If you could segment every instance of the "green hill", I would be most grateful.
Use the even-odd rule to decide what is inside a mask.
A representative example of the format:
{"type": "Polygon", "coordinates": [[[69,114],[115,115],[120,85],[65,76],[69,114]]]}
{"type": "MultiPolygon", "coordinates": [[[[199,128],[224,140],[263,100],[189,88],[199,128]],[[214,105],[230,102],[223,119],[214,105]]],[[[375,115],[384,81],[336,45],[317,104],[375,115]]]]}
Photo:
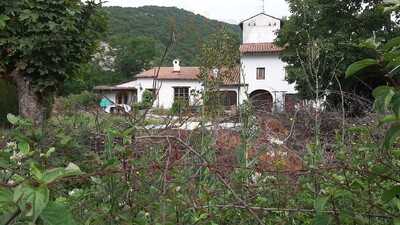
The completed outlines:
{"type": "Polygon", "coordinates": [[[158,49],[161,53],[168,43],[170,38],[171,30],[175,30],[175,43],[168,55],[164,64],[169,65],[171,61],[175,58],[181,59],[183,65],[196,65],[196,58],[199,52],[200,47],[210,34],[217,32],[223,28],[237,35],[238,39],[240,38],[240,30],[239,26],[209,19],[205,17],[185,10],[172,7],[147,6],[136,8],[108,7],[104,8],[109,15],[109,29],[106,40],[112,44],[124,38],[131,37],[145,36],[155,39],[158,43],[158,49]]]}

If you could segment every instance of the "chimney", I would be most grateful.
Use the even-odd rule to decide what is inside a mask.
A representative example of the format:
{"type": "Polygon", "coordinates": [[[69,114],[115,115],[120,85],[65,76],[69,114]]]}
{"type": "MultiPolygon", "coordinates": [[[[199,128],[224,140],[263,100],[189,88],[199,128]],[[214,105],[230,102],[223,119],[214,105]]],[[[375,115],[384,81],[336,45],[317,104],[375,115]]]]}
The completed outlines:
{"type": "Polygon", "coordinates": [[[218,68],[214,68],[213,71],[213,75],[214,77],[218,77],[219,73],[219,69],[218,68]]]}
{"type": "Polygon", "coordinates": [[[173,62],[173,72],[180,72],[180,63],[179,59],[175,59],[173,62]]]}

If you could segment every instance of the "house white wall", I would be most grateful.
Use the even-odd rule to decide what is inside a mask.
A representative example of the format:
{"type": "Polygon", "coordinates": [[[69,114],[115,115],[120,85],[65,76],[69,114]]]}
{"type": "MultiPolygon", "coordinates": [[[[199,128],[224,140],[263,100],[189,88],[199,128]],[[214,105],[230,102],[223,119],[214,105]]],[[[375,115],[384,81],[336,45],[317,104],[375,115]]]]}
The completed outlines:
{"type": "MultiPolygon", "coordinates": [[[[279,107],[281,107],[284,103],[284,94],[289,93],[296,93],[295,86],[294,84],[289,84],[285,79],[286,73],[285,68],[285,64],[279,57],[279,55],[272,54],[268,55],[264,54],[257,55],[242,55],[241,60],[242,66],[242,70],[241,83],[248,84],[247,91],[249,95],[254,91],[259,90],[265,90],[269,92],[273,97],[274,102],[281,103],[279,107]],[[256,72],[259,67],[265,67],[265,80],[257,80],[256,72]]],[[[241,95],[240,102],[241,104],[246,97],[243,88],[241,95]]]]}
{"type": "MultiPolygon", "coordinates": [[[[153,106],[155,107],[168,109],[172,107],[174,100],[174,87],[189,87],[189,95],[193,91],[199,91],[203,89],[202,85],[200,81],[192,80],[158,80],[156,84],[157,89],[159,89],[159,93],[157,98],[153,106]]],[[[123,84],[117,86],[122,87],[135,87],[138,91],[138,102],[142,102],[142,95],[146,89],[153,89],[153,78],[138,78],[140,79],[123,84]]],[[[194,104],[197,101],[194,96],[190,96],[190,104],[194,104]]]]}
{"type": "Polygon", "coordinates": [[[277,38],[276,31],[280,30],[281,21],[272,17],[268,16],[264,14],[260,14],[252,18],[247,20],[243,22],[243,43],[259,43],[272,42],[277,38]]]}

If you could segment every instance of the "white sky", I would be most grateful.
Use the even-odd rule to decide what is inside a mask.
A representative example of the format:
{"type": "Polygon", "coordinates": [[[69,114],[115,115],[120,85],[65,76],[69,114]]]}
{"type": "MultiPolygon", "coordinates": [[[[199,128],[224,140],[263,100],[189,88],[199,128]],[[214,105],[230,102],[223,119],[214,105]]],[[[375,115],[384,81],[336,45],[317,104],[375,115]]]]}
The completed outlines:
{"type": "MultiPolygon", "coordinates": [[[[263,0],[108,0],[108,2],[104,5],[109,6],[136,7],[147,5],[168,6],[173,6],[191,11],[195,13],[200,14],[209,18],[227,22],[235,24],[256,14],[262,12],[263,0]]],[[[279,18],[283,16],[288,16],[289,14],[287,3],[283,0],[265,0],[265,11],[266,13],[279,18]]]]}

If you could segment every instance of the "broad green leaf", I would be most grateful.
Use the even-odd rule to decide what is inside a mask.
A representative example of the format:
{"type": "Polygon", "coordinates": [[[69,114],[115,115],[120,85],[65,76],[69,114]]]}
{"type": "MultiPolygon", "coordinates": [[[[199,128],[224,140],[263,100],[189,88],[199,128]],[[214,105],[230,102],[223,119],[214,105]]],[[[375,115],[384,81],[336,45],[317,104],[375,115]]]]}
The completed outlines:
{"type": "Polygon", "coordinates": [[[82,174],[82,173],[79,167],[76,165],[72,163],[68,163],[70,164],[65,168],[56,168],[45,171],[41,180],[41,182],[46,183],[44,184],[49,184],[57,180],[65,177],[74,176],[82,174]]]}
{"type": "Polygon", "coordinates": [[[359,45],[359,46],[363,48],[376,49],[379,47],[380,43],[378,42],[376,42],[375,38],[370,38],[366,40],[359,45]]]}
{"type": "Polygon", "coordinates": [[[66,174],[65,169],[63,168],[53,168],[55,169],[51,169],[44,172],[43,176],[41,181],[46,184],[49,184],[60,178],[64,177],[66,174]]]}
{"type": "Polygon", "coordinates": [[[19,143],[18,144],[18,148],[21,152],[22,154],[26,156],[27,155],[30,153],[30,147],[29,143],[25,142],[21,142],[19,143]]]}
{"type": "Polygon", "coordinates": [[[55,152],[55,148],[53,147],[51,147],[46,153],[45,155],[47,159],[48,158],[52,155],[51,154],[55,152]]]}
{"type": "Polygon", "coordinates": [[[316,199],[314,203],[314,207],[316,211],[316,212],[320,212],[324,210],[326,204],[329,198],[330,197],[320,197],[316,199]]]}
{"type": "Polygon", "coordinates": [[[47,205],[49,201],[49,191],[46,186],[32,187],[26,184],[20,184],[14,191],[14,197],[13,195],[14,202],[18,203],[21,210],[24,215],[31,218],[33,223],[35,222],[43,210],[47,205]]]}
{"type": "Polygon", "coordinates": [[[9,113],[8,115],[7,113],[7,120],[13,125],[17,125],[19,121],[19,118],[14,115],[9,113]]]}
{"type": "Polygon", "coordinates": [[[39,15],[35,13],[28,9],[24,9],[19,17],[19,20],[22,21],[28,20],[28,22],[36,22],[38,20],[39,16],[39,15]]]}
{"type": "Polygon", "coordinates": [[[40,215],[44,208],[46,208],[47,205],[49,201],[49,191],[47,187],[43,186],[41,187],[35,188],[34,192],[32,196],[32,200],[33,206],[32,211],[33,221],[37,221],[36,220],[40,215]]]}
{"type": "Polygon", "coordinates": [[[365,59],[354,63],[349,66],[346,71],[346,78],[348,78],[355,75],[356,74],[369,67],[372,66],[378,65],[378,61],[375,59],[365,59]]]}
{"type": "Polygon", "coordinates": [[[394,218],[394,225],[400,225],[400,218],[394,218]]]}
{"type": "Polygon", "coordinates": [[[388,172],[388,168],[383,165],[374,165],[376,166],[372,167],[371,172],[375,175],[382,175],[387,173],[388,172]]]}
{"type": "Polygon", "coordinates": [[[68,208],[68,207],[61,203],[57,202],[50,202],[44,210],[40,216],[40,218],[44,223],[46,225],[73,225],[77,224],[68,208]]]}
{"type": "Polygon", "coordinates": [[[393,49],[393,48],[397,48],[400,47],[400,37],[395,37],[397,38],[394,38],[388,41],[384,46],[384,51],[389,51],[393,49]]]}
{"type": "Polygon", "coordinates": [[[396,141],[398,138],[400,134],[400,124],[395,124],[393,125],[392,125],[385,135],[384,142],[384,148],[386,149],[390,149],[396,141]]]}
{"type": "Polygon", "coordinates": [[[355,189],[367,189],[367,185],[362,182],[361,180],[357,179],[356,179],[351,183],[351,187],[355,189]]]}
{"type": "Polygon", "coordinates": [[[388,74],[389,75],[392,77],[393,77],[398,74],[398,72],[400,69],[400,58],[399,56],[394,58],[389,61],[388,62],[385,66],[385,70],[390,71],[388,74]]]}
{"type": "Polygon", "coordinates": [[[380,86],[375,89],[374,89],[373,93],[372,93],[375,99],[374,106],[375,110],[382,113],[386,111],[392,99],[395,94],[395,92],[392,87],[384,86],[380,86]]]}
{"type": "Polygon", "coordinates": [[[400,117],[400,94],[398,93],[397,93],[392,97],[391,102],[391,107],[392,111],[396,114],[397,117],[400,117]]]}
{"type": "Polygon", "coordinates": [[[82,174],[82,173],[79,167],[73,163],[69,163],[67,167],[65,169],[66,175],[69,176],[79,175],[82,174]]]}
{"type": "Polygon", "coordinates": [[[313,223],[313,225],[328,225],[329,223],[329,216],[325,214],[320,214],[318,213],[315,217],[313,223]]]}
{"type": "Polygon", "coordinates": [[[385,85],[386,86],[380,86],[374,89],[372,93],[373,97],[375,98],[379,98],[383,96],[385,96],[390,92],[394,92],[393,88],[385,85]]]}
{"type": "Polygon", "coordinates": [[[9,189],[0,187],[0,210],[8,205],[10,205],[14,204],[13,199],[13,192],[9,189]]]}
{"type": "Polygon", "coordinates": [[[385,202],[387,202],[391,200],[396,197],[396,196],[400,194],[400,186],[395,186],[390,189],[385,191],[382,196],[382,200],[385,202]]]}
{"type": "Polygon", "coordinates": [[[398,122],[400,119],[398,116],[394,115],[387,115],[379,121],[379,125],[381,126],[386,124],[389,123],[398,122]]]}
{"type": "Polygon", "coordinates": [[[6,26],[6,22],[10,19],[9,17],[4,15],[0,15],[0,30],[3,30],[6,26]]]}
{"type": "Polygon", "coordinates": [[[11,153],[4,151],[0,151],[0,168],[3,168],[4,169],[9,167],[11,162],[10,161],[11,153]]]}
{"type": "Polygon", "coordinates": [[[392,154],[398,159],[400,159],[400,150],[396,150],[392,151],[392,154]]]}
{"type": "Polygon", "coordinates": [[[36,180],[36,181],[40,182],[43,178],[43,173],[35,163],[31,163],[30,166],[30,171],[33,176],[36,180]]]}

